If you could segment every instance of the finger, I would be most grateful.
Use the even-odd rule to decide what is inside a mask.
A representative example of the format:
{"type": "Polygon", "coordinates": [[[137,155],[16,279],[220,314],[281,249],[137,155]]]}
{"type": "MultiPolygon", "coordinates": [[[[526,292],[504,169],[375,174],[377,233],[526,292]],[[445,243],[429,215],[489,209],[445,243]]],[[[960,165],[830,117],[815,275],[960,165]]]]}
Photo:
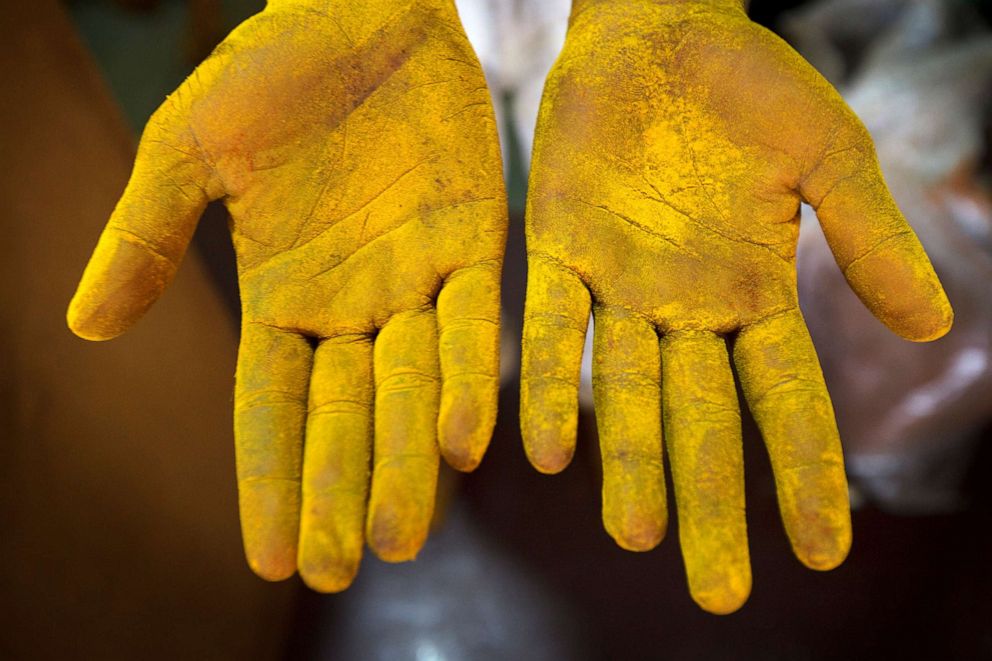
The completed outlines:
{"type": "Polygon", "coordinates": [[[298,564],[301,577],[311,588],[324,592],[337,592],[348,588],[357,573],[364,544],[364,528],[372,446],[372,341],[366,336],[342,336],[324,340],[315,351],[310,386],[309,405],[303,467],[302,502],[298,564]]]}
{"type": "Polygon", "coordinates": [[[296,571],[297,545],[300,510],[300,471],[308,386],[313,353],[307,339],[295,333],[256,323],[248,322],[243,327],[237,367],[235,398],[235,433],[237,469],[242,529],[248,563],[258,575],[269,580],[282,580],[296,571]]]}
{"type": "Polygon", "coordinates": [[[486,262],[457,271],[448,278],[438,297],[437,312],[439,335],[439,352],[442,383],[438,436],[441,453],[452,467],[464,471],[471,471],[479,464],[491,438],[496,416],[499,384],[499,304],[500,270],[498,262],[486,262]]]}
{"type": "Polygon", "coordinates": [[[107,340],[124,332],[144,314],[171,281],[185,252],[199,218],[208,201],[218,195],[208,195],[207,189],[212,187],[212,171],[206,164],[187,125],[169,114],[175,112],[167,104],[153,116],[143,134],[130,180],[98,242],[68,309],[67,320],[72,331],[81,337],[92,340],[107,340]],[[176,128],[177,122],[186,128],[176,128]]]}
{"type": "Polygon", "coordinates": [[[590,295],[578,276],[568,269],[540,256],[532,256],[529,261],[522,344],[521,385],[521,421],[524,446],[530,462],[542,473],[556,473],[565,468],[571,460],[575,448],[578,413],[578,394],[582,356],[590,308],[590,295]]]}
{"type": "Polygon", "coordinates": [[[436,438],[439,401],[439,370],[437,346],[437,320],[433,311],[413,311],[395,316],[386,323],[376,339],[374,349],[375,401],[374,466],[367,524],[367,538],[370,546],[382,560],[397,562],[413,559],[425,543],[434,507],[439,457],[436,438]]]}
{"type": "Polygon", "coordinates": [[[698,331],[681,331],[665,335],[661,342],[664,425],[671,464],[676,499],[680,542],[692,597],[704,610],[719,614],[734,612],[747,600],[752,585],[745,515],[743,455],[739,407],[725,340],[713,333],[698,331]]]}
{"type": "Polygon", "coordinates": [[[863,127],[859,126],[852,132],[854,137],[827,152],[801,186],[801,194],[813,206],[835,258],[851,287],[874,315],[900,336],[915,341],[929,341],[944,335],[952,326],[953,312],[941,285],[919,240],[900,212],[884,181],[870,137],[863,127]]]}
{"type": "Polygon", "coordinates": [[[650,323],[619,308],[596,308],[593,355],[593,389],[603,469],[603,521],[606,529],[621,547],[634,551],[646,551],[658,545],[664,535],[667,522],[665,482],[662,460],[660,360],[658,338],[650,323]]]}
{"type": "Polygon", "coordinates": [[[848,493],[841,448],[832,407],[813,345],[799,310],[793,309],[747,327],[740,331],[734,347],[734,357],[744,394],[766,444],[774,473],[782,518],[793,549],[799,559],[810,568],[824,570],[834,568],[843,561],[850,549],[851,531],[848,493]]]}

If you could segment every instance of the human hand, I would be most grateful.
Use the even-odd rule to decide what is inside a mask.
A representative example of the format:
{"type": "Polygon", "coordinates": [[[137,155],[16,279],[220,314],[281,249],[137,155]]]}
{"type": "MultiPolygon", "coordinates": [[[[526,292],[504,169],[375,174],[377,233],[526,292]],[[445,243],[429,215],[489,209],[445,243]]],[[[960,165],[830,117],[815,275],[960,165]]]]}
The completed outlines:
{"type": "Polygon", "coordinates": [[[257,574],[272,581],[296,572],[314,589],[333,592],[348,587],[357,571],[364,540],[387,562],[412,559],[425,541],[433,509],[440,452],[455,469],[473,470],[492,436],[497,400],[500,271],[506,228],[505,193],[492,108],[483,76],[450,0],[372,0],[368,2],[282,0],[238,27],[151,118],[143,134],[132,178],[96,248],[67,314],[71,330],[90,340],[110,339],[127,329],[155,301],[172,278],[207,201],[223,198],[230,213],[244,311],[235,396],[235,431],[241,516],[247,560],[257,574]]]}
{"type": "Polygon", "coordinates": [[[795,259],[800,201],[812,204],[846,280],[869,309],[895,332],[916,342],[938,338],[949,329],[953,313],[923,250],[886,190],[868,133],[832,87],[780,39],[749,21],[738,0],[576,0],[566,44],[548,80],[536,137],[527,216],[528,279],[522,370],[522,430],[529,459],[541,472],[555,473],[569,464],[575,443],[580,362],[590,306],[595,317],[593,384],[603,464],[603,518],[606,529],[623,548],[646,551],[661,542],[667,521],[662,452],[662,416],[673,475],[681,541],[691,595],[705,610],[723,614],[740,608],[750,592],[751,580],[746,531],[740,415],[726,340],[731,341],[734,366],[771,458],[783,522],[797,558],[813,569],[830,569],[844,560],[851,542],[850,516],[841,449],[831,405],[797,301],[795,259]]]}

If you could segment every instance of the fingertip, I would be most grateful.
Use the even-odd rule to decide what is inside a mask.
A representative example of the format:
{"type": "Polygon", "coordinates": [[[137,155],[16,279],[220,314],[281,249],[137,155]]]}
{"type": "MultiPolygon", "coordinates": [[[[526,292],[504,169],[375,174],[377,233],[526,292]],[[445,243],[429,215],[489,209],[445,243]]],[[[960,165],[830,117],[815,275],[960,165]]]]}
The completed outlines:
{"type": "Polygon", "coordinates": [[[749,558],[746,552],[740,557],[696,556],[689,553],[683,544],[691,598],[704,610],[715,615],[728,615],[740,609],[748,601],[752,588],[752,577],[749,558]],[[708,557],[709,562],[698,562],[708,557]]]}
{"type": "Polygon", "coordinates": [[[936,340],[947,334],[952,329],[954,318],[954,312],[944,292],[940,291],[930,306],[929,314],[922,318],[920,322],[898,333],[904,338],[914,342],[928,342],[936,340]]]}
{"type": "Polygon", "coordinates": [[[664,539],[667,527],[664,522],[659,522],[656,518],[639,516],[627,517],[618,521],[611,517],[604,515],[604,525],[608,533],[620,548],[633,552],[644,552],[652,550],[658,546],[664,539]]]}
{"type": "Polygon", "coordinates": [[[555,474],[565,469],[572,460],[577,437],[578,417],[577,389],[544,382],[538,380],[533,383],[524,383],[523,397],[520,414],[521,430],[525,451],[529,461],[540,473],[555,474]]]}
{"type": "Polygon", "coordinates": [[[380,560],[390,563],[399,563],[415,560],[426,540],[426,534],[420,534],[406,531],[400,532],[384,522],[377,516],[370,527],[368,534],[368,543],[373,552],[380,560]]]}
{"type": "Polygon", "coordinates": [[[660,466],[656,469],[642,463],[631,464],[629,468],[617,466],[617,462],[604,460],[602,519],[604,527],[616,544],[625,550],[635,552],[649,551],[657,547],[665,537],[667,526],[667,516],[666,499],[660,466]]]}
{"type": "Polygon", "coordinates": [[[389,542],[381,542],[370,542],[370,546],[377,557],[384,562],[395,564],[405,562],[414,561],[423,545],[421,544],[396,544],[389,542]]]}
{"type": "Polygon", "coordinates": [[[749,552],[745,533],[731,531],[729,535],[721,528],[710,529],[704,538],[697,533],[702,532],[689,516],[683,527],[682,513],[680,509],[680,539],[690,593],[693,599],[703,610],[716,615],[730,614],[740,609],[749,597],[752,587],[752,578],[749,552]]]}
{"type": "Polygon", "coordinates": [[[888,295],[877,295],[875,300],[868,294],[869,307],[894,333],[907,340],[915,342],[929,342],[940,338],[947,334],[953,325],[954,313],[951,305],[936,275],[930,270],[914,282],[914,286],[901,290],[888,291],[888,295]]]}
{"type": "Polygon", "coordinates": [[[528,460],[535,469],[544,474],[552,475],[562,472],[570,463],[574,454],[574,444],[566,445],[562,442],[559,436],[548,432],[524,432],[525,450],[528,460]]]}
{"type": "Polygon", "coordinates": [[[108,328],[93,317],[92,313],[87,313],[77,293],[71,301],[67,310],[66,317],[67,326],[73,334],[83,339],[91,341],[105,341],[116,337],[122,333],[124,329],[108,328]]]}
{"type": "Polygon", "coordinates": [[[299,572],[302,580],[310,589],[322,593],[339,593],[350,587],[358,573],[360,561],[356,559],[331,561],[320,557],[308,557],[302,552],[299,561],[299,572]]]}
{"type": "Polygon", "coordinates": [[[80,291],[71,299],[66,315],[67,326],[76,336],[89,341],[105,341],[113,339],[125,333],[147,310],[151,305],[151,301],[134,303],[129,302],[122,304],[108,295],[102,300],[97,296],[80,291]]]}
{"type": "Polygon", "coordinates": [[[496,397],[485,397],[473,392],[468,392],[452,397],[443,395],[438,423],[438,440],[441,453],[447,463],[453,468],[462,472],[470,472],[475,470],[481,462],[490,441],[495,425],[496,397]]]}
{"type": "Polygon", "coordinates": [[[701,591],[689,590],[693,600],[702,610],[715,615],[729,615],[739,610],[748,601],[751,590],[751,577],[749,573],[747,576],[735,581],[730,582],[718,589],[701,591]]]}
{"type": "Polygon", "coordinates": [[[297,562],[297,568],[302,580],[309,588],[322,593],[336,593],[347,589],[355,579],[361,562],[364,543],[362,524],[363,517],[349,520],[344,526],[340,520],[341,510],[350,509],[347,503],[329,501],[315,507],[312,499],[302,521],[297,562]],[[357,524],[357,529],[351,526],[352,521],[357,524]]]}
{"type": "Polygon", "coordinates": [[[426,542],[433,511],[433,502],[427,508],[407,500],[394,498],[392,501],[373,503],[370,507],[366,530],[366,538],[369,546],[378,558],[388,563],[396,563],[414,560],[426,542]]]}
{"type": "Polygon", "coordinates": [[[175,263],[141,245],[113,238],[112,233],[105,233],[83,275],[77,290],[67,309],[67,325],[76,335],[88,340],[99,341],[111,339],[123,333],[141,318],[158,298],[176,273],[175,263]]]}
{"type": "Polygon", "coordinates": [[[267,581],[281,581],[296,573],[297,545],[299,530],[299,518],[298,483],[291,480],[257,478],[239,480],[239,500],[243,542],[247,562],[254,573],[267,581]]]}
{"type": "Polygon", "coordinates": [[[847,550],[842,552],[826,553],[809,553],[801,555],[797,553],[802,564],[811,570],[820,571],[829,571],[835,569],[843,563],[847,556],[847,550]]]}
{"type": "Polygon", "coordinates": [[[306,586],[312,590],[324,594],[333,594],[345,591],[351,586],[357,573],[357,567],[354,574],[303,573],[302,567],[300,571],[301,578],[306,586]]]}
{"type": "Polygon", "coordinates": [[[483,458],[484,450],[476,447],[471,443],[454,444],[448,443],[441,443],[441,453],[448,465],[452,468],[460,472],[468,473],[477,469],[483,458]]]}
{"type": "Polygon", "coordinates": [[[894,332],[905,339],[916,342],[926,342],[938,339],[949,331],[953,323],[953,310],[939,279],[921,244],[910,229],[878,244],[870,251],[848,264],[843,272],[852,288],[872,313],[894,332]]]}
{"type": "Polygon", "coordinates": [[[804,536],[796,540],[793,545],[794,553],[803,565],[810,569],[818,571],[828,571],[836,568],[843,563],[849,554],[852,542],[852,537],[850,524],[837,526],[832,531],[815,535],[804,536]]]}
{"type": "Polygon", "coordinates": [[[246,545],[246,558],[249,566],[254,573],[266,581],[276,582],[288,579],[296,572],[296,546],[276,545],[267,546],[259,545],[246,545]]]}
{"type": "Polygon", "coordinates": [[[816,480],[809,480],[817,494],[809,498],[797,498],[795,504],[783,512],[790,511],[787,516],[783,513],[784,518],[788,522],[786,526],[793,552],[803,565],[816,571],[828,571],[842,564],[850,550],[852,542],[852,528],[846,490],[830,498],[831,503],[824,502],[823,495],[839,491],[824,485],[816,486],[816,480]]]}
{"type": "Polygon", "coordinates": [[[842,545],[837,545],[832,548],[827,548],[809,549],[802,551],[797,550],[796,554],[803,565],[812,570],[819,571],[830,571],[840,566],[846,560],[849,550],[849,543],[846,547],[842,545]]]}

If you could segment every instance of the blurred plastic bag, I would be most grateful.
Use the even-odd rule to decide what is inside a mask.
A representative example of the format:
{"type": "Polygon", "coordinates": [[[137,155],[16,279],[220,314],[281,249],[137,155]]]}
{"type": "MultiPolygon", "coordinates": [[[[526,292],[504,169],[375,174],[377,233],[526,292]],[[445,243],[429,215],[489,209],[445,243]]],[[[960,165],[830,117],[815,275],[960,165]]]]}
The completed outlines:
{"type": "Polygon", "coordinates": [[[534,130],[545,79],[563,44],[571,4],[571,0],[455,0],[465,30],[482,64],[493,99],[500,128],[505,168],[511,163],[511,146],[515,146],[526,171],[530,159],[534,130]]]}
{"type": "Polygon", "coordinates": [[[970,461],[978,428],[992,416],[992,207],[987,184],[988,121],[992,86],[992,37],[977,19],[948,1],[836,0],[818,4],[785,22],[790,35],[809,59],[838,84],[875,139],[885,177],[899,205],[926,248],[955,309],[955,327],[941,342],[919,345],[900,340],[874,319],[848,289],[811,214],[804,221],[798,257],[801,301],[818,301],[805,311],[835,406],[850,476],[869,498],[890,509],[911,512],[947,511],[958,504],[958,487],[970,461]],[[849,21],[853,11],[865,20],[849,21]]]}

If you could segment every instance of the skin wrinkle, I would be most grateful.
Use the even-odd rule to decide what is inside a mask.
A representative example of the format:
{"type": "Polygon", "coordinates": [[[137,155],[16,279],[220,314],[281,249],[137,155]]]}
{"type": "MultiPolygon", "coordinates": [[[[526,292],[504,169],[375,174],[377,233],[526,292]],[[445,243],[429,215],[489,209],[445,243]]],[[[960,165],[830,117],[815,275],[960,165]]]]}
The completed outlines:
{"type": "Polygon", "coordinates": [[[600,210],[617,218],[635,228],[651,236],[669,243],[677,248],[682,248],[682,245],[670,237],[663,235],[629,217],[614,211],[603,205],[592,204],[576,198],[575,201],[590,207],[600,210]]]}
{"type": "Polygon", "coordinates": [[[147,250],[160,258],[168,264],[172,269],[177,269],[179,265],[175,263],[172,258],[163,251],[141,236],[134,232],[125,228],[119,227],[110,227],[109,230],[126,236],[131,241],[138,246],[147,250]]]}
{"type": "Polygon", "coordinates": [[[132,177],[90,261],[68,312],[69,327],[84,338],[109,340],[136,322],[172,279],[206,202],[222,198],[231,214],[244,316],[234,398],[236,451],[242,526],[248,564],[262,577],[278,581],[297,571],[314,590],[337,591],[348,587],[357,572],[366,541],[385,561],[412,560],[424,543],[432,514],[440,455],[460,470],[472,470],[482,458],[495,424],[499,361],[499,287],[507,221],[499,146],[484,76],[449,0],[287,1],[277,2],[239,26],[155,113],[145,130],[132,177]]]}
{"type": "MultiPolygon", "coordinates": [[[[420,161],[403,171],[391,181],[381,190],[373,195],[369,200],[353,211],[345,214],[342,220],[359,213],[372,204],[400,182],[406,176],[422,165],[427,161],[420,161]]],[[[321,232],[301,243],[299,234],[287,250],[290,250],[302,247],[314,240],[318,239],[323,233],[331,229],[333,224],[321,232]]],[[[313,218],[314,212],[327,190],[328,185],[324,185],[314,200],[314,204],[307,216],[308,220],[313,218]]],[[[363,221],[363,234],[365,225],[363,221]]],[[[368,216],[365,217],[367,222],[368,216]]]]}
{"type": "Polygon", "coordinates": [[[336,400],[327,402],[308,408],[308,415],[310,416],[334,413],[336,414],[349,413],[364,413],[368,411],[369,407],[366,402],[344,399],[338,399],[336,400]]]}
{"type": "Polygon", "coordinates": [[[909,237],[915,237],[915,233],[910,230],[902,230],[883,238],[866,250],[864,254],[855,257],[842,268],[845,272],[854,267],[860,262],[876,253],[887,243],[891,241],[902,239],[909,237]]]}
{"type": "Polygon", "coordinates": [[[521,421],[526,454],[540,472],[562,471],[574,453],[579,369],[589,311],[594,310],[593,386],[603,463],[603,524],[622,548],[647,551],[661,540],[667,519],[662,457],[671,461],[682,550],[691,595],[704,610],[731,613],[745,603],[751,588],[744,501],[739,405],[730,360],[765,442],[773,466],[783,523],[797,558],[812,569],[829,569],[842,562],[850,546],[850,516],[841,449],[829,397],[798,306],[795,265],[800,199],[812,201],[838,263],[862,300],[890,329],[911,340],[935,339],[949,330],[953,314],[928,259],[886,190],[867,132],[835,90],[778,37],[749,21],[737,0],[575,0],[566,44],[547,81],[536,133],[526,218],[529,269],[522,352],[521,421]],[[732,357],[723,337],[734,335],[732,357]]]}

